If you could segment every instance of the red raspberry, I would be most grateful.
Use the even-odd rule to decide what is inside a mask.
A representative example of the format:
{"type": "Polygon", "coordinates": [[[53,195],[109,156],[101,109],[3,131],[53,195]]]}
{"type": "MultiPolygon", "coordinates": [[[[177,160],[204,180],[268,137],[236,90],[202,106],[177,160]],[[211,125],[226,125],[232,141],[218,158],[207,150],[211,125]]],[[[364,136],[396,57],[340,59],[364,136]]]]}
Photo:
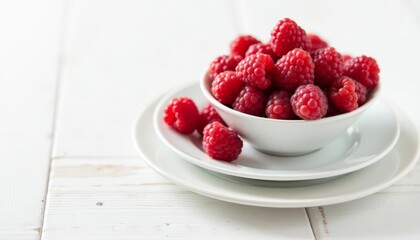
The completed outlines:
{"type": "Polygon", "coordinates": [[[376,60],[370,57],[364,55],[362,56],[353,58],[345,62],[344,67],[344,75],[348,76],[353,79],[359,82],[363,85],[368,89],[370,89],[374,87],[378,84],[379,80],[379,74],[380,70],[377,64],[376,60]]]}
{"type": "Polygon", "coordinates": [[[246,57],[237,65],[236,70],[238,77],[244,81],[247,85],[261,89],[266,89],[271,86],[272,78],[272,74],[274,67],[274,63],[272,59],[269,55],[259,53],[252,55],[246,57]]]}
{"type": "Polygon", "coordinates": [[[295,115],[294,114],[290,103],[290,99],[291,95],[286,91],[276,91],[271,94],[266,105],[266,109],[265,111],[266,115],[268,118],[279,119],[295,119],[295,115]]]}
{"type": "Polygon", "coordinates": [[[243,90],[241,91],[239,95],[235,100],[232,106],[235,110],[248,114],[256,116],[263,116],[265,108],[265,102],[266,98],[263,91],[259,89],[248,86],[245,86],[243,90]]]}
{"type": "Polygon", "coordinates": [[[242,89],[244,84],[241,79],[237,76],[236,72],[230,71],[226,71],[217,75],[215,79],[213,81],[211,90],[213,95],[217,100],[223,104],[227,105],[231,105],[242,89]]]}
{"type": "Polygon", "coordinates": [[[274,80],[279,88],[291,92],[293,92],[298,86],[306,84],[314,83],[314,65],[311,57],[309,53],[299,48],[296,48],[288,53],[278,60],[275,66],[274,76],[274,80]]]}
{"type": "Polygon", "coordinates": [[[329,98],[332,103],[336,108],[342,112],[349,112],[354,110],[358,108],[358,102],[357,104],[358,99],[357,94],[355,90],[356,87],[354,82],[350,77],[344,76],[339,79],[334,81],[331,85],[328,91],[329,98]]]}
{"type": "Polygon", "coordinates": [[[325,95],[321,89],[317,86],[312,84],[308,84],[306,85],[302,85],[298,87],[293,95],[292,94],[291,101],[292,109],[296,115],[305,120],[314,120],[319,119],[326,115],[328,107],[328,101],[325,95]]]}
{"type": "Polygon", "coordinates": [[[208,71],[208,75],[211,80],[212,80],[220,73],[226,71],[234,71],[238,63],[243,59],[241,56],[237,55],[224,55],[218,57],[214,60],[211,62],[210,67],[208,71]]]}
{"type": "Polygon", "coordinates": [[[260,43],[260,41],[252,36],[250,35],[240,35],[231,42],[230,47],[230,53],[233,55],[239,55],[243,57],[245,56],[245,54],[250,46],[257,43],[260,43]]]}
{"type": "Polygon", "coordinates": [[[367,90],[365,86],[364,86],[360,83],[356,81],[354,81],[355,85],[355,91],[357,95],[358,99],[358,101],[357,101],[359,106],[363,105],[366,101],[367,97],[367,90]]]}
{"type": "MultiPolygon", "coordinates": [[[[341,114],[341,113],[331,102],[330,100],[328,103],[328,109],[326,114],[325,117],[329,117],[341,114]]],[[[326,93],[327,95],[329,94],[327,93],[326,93]]]]}
{"type": "Polygon", "coordinates": [[[278,58],[277,54],[275,53],[270,44],[256,43],[258,44],[251,45],[248,49],[245,55],[245,56],[249,56],[253,54],[260,53],[266,54],[270,56],[273,60],[275,62],[278,58]]]}
{"type": "Polygon", "coordinates": [[[203,139],[202,144],[203,148],[207,155],[214,159],[230,162],[237,159],[242,149],[243,143],[234,130],[230,129],[226,127],[222,124],[216,121],[209,124],[204,128],[203,133],[203,139]]]}
{"type": "Polygon", "coordinates": [[[301,48],[305,50],[311,50],[311,44],[309,39],[305,31],[300,27],[292,20],[288,18],[279,21],[272,31],[271,34],[271,40],[270,42],[274,50],[280,57],[292,50],[296,48],[301,48]]]}
{"type": "Polygon", "coordinates": [[[344,63],[349,60],[352,59],[352,56],[347,54],[346,54],[342,55],[343,64],[344,63]]]}
{"type": "Polygon", "coordinates": [[[310,52],[311,52],[315,51],[319,49],[328,47],[328,43],[326,42],[317,35],[315,34],[307,34],[309,39],[311,43],[311,45],[310,52]]]}
{"type": "Polygon", "coordinates": [[[344,64],[343,63],[342,56],[332,47],[320,49],[314,52],[312,56],[315,67],[315,83],[322,87],[327,87],[334,81],[341,77],[343,72],[343,68],[344,64]]]}
{"type": "Polygon", "coordinates": [[[199,123],[200,118],[198,110],[194,102],[190,98],[184,97],[180,97],[178,98],[174,98],[166,107],[164,111],[164,121],[166,124],[182,134],[189,134],[193,132],[196,128],[199,123]]]}
{"type": "Polygon", "coordinates": [[[216,121],[221,123],[226,126],[226,124],[224,121],[217,112],[215,108],[210,104],[208,104],[201,110],[200,115],[200,121],[197,127],[197,132],[201,135],[203,134],[203,130],[206,125],[212,122],[216,121]]]}

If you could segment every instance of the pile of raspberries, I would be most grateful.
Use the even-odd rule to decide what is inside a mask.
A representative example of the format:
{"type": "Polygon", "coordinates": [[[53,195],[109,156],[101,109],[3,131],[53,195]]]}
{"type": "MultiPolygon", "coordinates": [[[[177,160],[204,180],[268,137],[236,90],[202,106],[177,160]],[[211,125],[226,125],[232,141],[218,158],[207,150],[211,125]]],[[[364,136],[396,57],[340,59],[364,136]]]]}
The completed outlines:
{"type": "Polygon", "coordinates": [[[214,97],[221,103],[238,111],[255,116],[277,119],[295,119],[314,120],[352,111],[365,103],[371,90],[376,87],[379,81],[379,68],[374,58],[365,56],[352,57],[348,55],[342,55],[334,48],[329,46],[325,41],[315,34],[308,34],[291,19],[287,18],[279,21],[273,29],[268,43],[264,43],[250,35],[240,35],[230,43],[230,55],[223,55],[218,57],[211,62],[208,72],[208,76],[212,81],[211,91],[214,97]]]}
{"type": "MultiPolygon", "coordinates": [[[[237,111],[260,117],[291,120],[295,119],[314,120],[353,111],[366,102],[369,97],[369,93],[376,87],[379,81],[379,68],[374,58],[363,55],[356,57],[342,55],[316,34],[308,34],[291,19],[286,18],[279,21],[272,31],[269,42],[265,43],[250,35],[240,35],[230,43],[230,54],[217,57],[211,63],[207,74],[211,81],[211,91],[214,97],[221,103],[237,111]]],[[[199,111],[193,100],[187,97],[180,97],[174,99],[166,106],[164,117],[165,123],[180,133],[185,134],[190,134],[196,131],[203,137],[202,144],[204,151],[214,159],[230,162],[238,158],[244,144],[235,131],[229,128],[224,122],[210,103],[199,111]]]]}

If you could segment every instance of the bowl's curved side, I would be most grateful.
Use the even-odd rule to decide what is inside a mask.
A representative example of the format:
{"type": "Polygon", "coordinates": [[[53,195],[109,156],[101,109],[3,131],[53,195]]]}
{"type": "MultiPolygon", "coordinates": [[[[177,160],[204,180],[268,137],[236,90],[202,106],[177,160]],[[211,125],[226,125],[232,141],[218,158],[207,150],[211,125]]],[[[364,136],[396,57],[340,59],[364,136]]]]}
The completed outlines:
{"type": "Polygon", "coordinates": [[[273,154],[280,155],[298,155],[311,152],[320,148],[331,142],[340,136],[359,118],[368,107],[372,105],[378,94],[378,91],[373,92],[368,102],[363,106],[352,112],[322,119],[309,121],[301,120],[276,120],[253,116],[236,111],[218,102],[211,94],[211,81],[206,73],[200,81],[200,87],[203,94],[215,108],[224,121],[242,137],[246,141],[256,149],[273,154]]]}

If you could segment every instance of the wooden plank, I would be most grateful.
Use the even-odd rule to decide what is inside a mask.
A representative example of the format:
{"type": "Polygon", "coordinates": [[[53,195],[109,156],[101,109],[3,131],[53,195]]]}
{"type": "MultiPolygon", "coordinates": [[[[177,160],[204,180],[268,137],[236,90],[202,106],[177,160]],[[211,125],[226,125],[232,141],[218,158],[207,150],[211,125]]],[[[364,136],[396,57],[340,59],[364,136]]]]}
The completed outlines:
{"type": "Polygon", "coordinates": [[[52,180],[50,187],[47,216],[43,236],[45,240],[54,239],[82,239],[86,240],[95,239],[159,239],[163,238],[180,239],[314,239],[303,209],[276,209],[252,207],[233,204],[212,199],[184,190],[158,175],[141,160],[137,158],[110,158],[78,159],[65,158],[53,160],[52,168],[52,180]]]}
{"type": "Polygon", "coordinates": [[[151,100],[167,91],[197,80],[213,58],[227,52],[229,42],[236,34],[231,18],[230,11],[224,1],[193,1],[183,0],[179,1],[161,0],[159,1],[120,1],[116,2],[92,1],[75,1],[72,6],[70,19],[66,53],[68,57],[63,74],[63,89],[58,120],[58,135],[54,156],[137,156],[131,140],[132,123],[138,114],[151,100]]]}
{"type": "Polygon", "coordinates": [[[1,164],[0,173],[0,239],[39,239],[41,230],[48,175],[49,169],[55,100],[55,94],[57,71],[59,35],[59,28],[61,21],[62,6],[60,1],[0,1],[0,8],[0,120],[0,160],[1,164]]]}
{"type": "Polygon", "coordinates": [[[335,239],[339,240],[352,239],[419,239],[420,233],[418,230],[418,223],[420,220],[420,208],[416,207],[420,199],[420,192],[412,192],[408,193],[379,193],[362,199],[347,203],[315,208],[310,208],[309,211],[317,239],[335,239]]]}

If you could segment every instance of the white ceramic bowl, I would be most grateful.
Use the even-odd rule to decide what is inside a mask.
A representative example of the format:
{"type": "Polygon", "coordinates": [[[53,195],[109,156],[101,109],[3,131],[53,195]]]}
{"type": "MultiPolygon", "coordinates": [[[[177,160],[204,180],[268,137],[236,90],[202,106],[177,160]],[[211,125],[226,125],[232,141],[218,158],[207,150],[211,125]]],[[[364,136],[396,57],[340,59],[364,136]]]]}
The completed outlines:
{"type": "Polygon", "coordinates": [[[222,104],[215,99],[211,92],[211,81],[206,73],[200,81],[200,88],[204,95],[215,108],[224,121],[233,129],[238,132],[242,139],[246,141],[257,150],[271,154],[288,156],[305,154],[321,148],[334,140],[346,131],[373,103],[378,98],[379,92],[379,85],[372,91],[366,103],[357,109],[351,112],[324,118],[317,120],[283,120],[271,119],[249,115],[232,109],[222,104]]]}

